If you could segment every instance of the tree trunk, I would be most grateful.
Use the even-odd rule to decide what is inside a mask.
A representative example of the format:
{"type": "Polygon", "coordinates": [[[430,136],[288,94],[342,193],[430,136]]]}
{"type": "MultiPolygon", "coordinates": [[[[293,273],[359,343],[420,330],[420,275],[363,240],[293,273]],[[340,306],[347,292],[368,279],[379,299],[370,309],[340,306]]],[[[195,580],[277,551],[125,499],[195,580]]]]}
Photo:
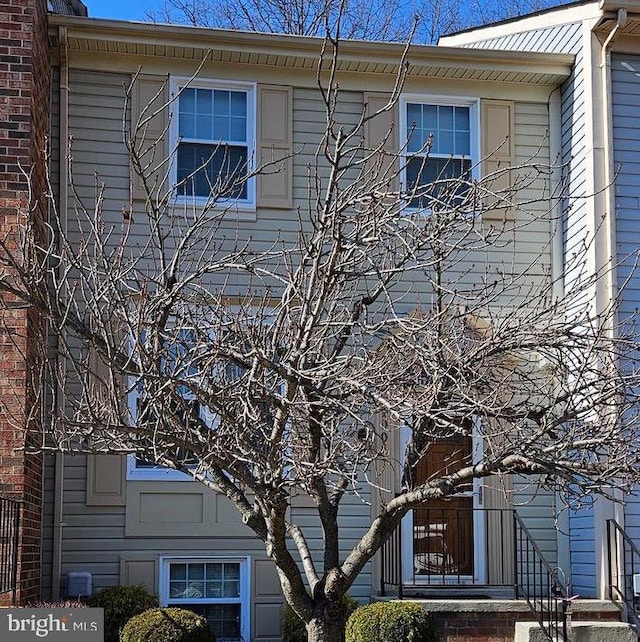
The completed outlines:
{"type": "Polygon", "coordinates": [[[344,622],[343,618],[337,617],[332,617],[326,612],[313,618],[306,626],[307,630],[308,642],[344,642],[344,622]]]}

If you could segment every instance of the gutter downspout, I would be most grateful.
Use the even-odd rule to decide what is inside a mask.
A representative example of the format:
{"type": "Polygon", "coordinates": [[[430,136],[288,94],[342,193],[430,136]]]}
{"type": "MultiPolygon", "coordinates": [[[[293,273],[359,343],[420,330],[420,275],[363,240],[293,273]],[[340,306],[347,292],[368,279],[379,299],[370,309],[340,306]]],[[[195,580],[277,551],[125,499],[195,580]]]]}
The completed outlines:
{"type": "MultiPolygon", "coordinates": [[[[603,221],[601,233],[602,244],[595,243],[596,258],[599,254],[601,258],[596,264],[596,270],[606,270],[600,288],[596,283],[596,315],[606,309],[617,296],[616,247],[616,230],[613,147],[611,64],[611,48],[615,40],[628,21],[627,8],[621,7],[617,11],[616,24],[602,44],[600,54],[600,87],[601,97],[603,153],[603,221]],[[598,251],[599,244],[602,249],[598,251]]],[[[607,599],[607,552],[608,544],[605,525],[605,520],[612,517],[624,528],[624,510],[621,504],[599,498],[594,508],[595,533],[596,541],[601,543],[600,548],[595,550],[601,559],[596,559],[597,582],[596,589],[600,598],[607,599]]],[[[621,551],[615,551],[618,560],[615,566],[620,569],[621,551]]],[[[614,491],[618,499],[623,499],[619,491],[614,491]]],[[[612,327],[607,329],[609,335],[616,330],[612,327]]]]}
{"type": "MultiPolygon", "coordinates": [[[[565,295],[564,278],[564,229],[563,206],[564,191],[562,185],[562,103],[561,88],[557,87],[550,95],[548,101],[549,123],[549,158],[551,166],[550,185],[551,211],[550,223],[551,245],[551,267],[552,293],[554,302],[562,301],[565,295]]],[[[557,529],[558,565],[563,572],[565,578],[569,578],[571,566],[569,512],[561,509],[560,493],[556,493],[556,509],[555,507],[557,529]]]]}
{"type": "MultiPolygon", "coordinates": [[[[60,67],[59,90],[59,179],[58,190],[59,194],[57,214],[60,218],[59,225],[63,234],[67,231],[68,201],[68,141],[69,137],[68,124],[69,80],[68,44],[67,27],[62,25],[59,28],[59,63],[60,67]]],[[[57,452],[55,456],[53,535],[52,552],[52,600],[60,599],[62,574],[61,568],[62,548],[62,535],[64,524],[64,453],[57,452]]],[[[65,397],[63,389],[59,382],[57,390],[56,410],[60,413],[64,411],[65,397]]],[[[62,362],[61,367],[67,367],[62,362]]]]}

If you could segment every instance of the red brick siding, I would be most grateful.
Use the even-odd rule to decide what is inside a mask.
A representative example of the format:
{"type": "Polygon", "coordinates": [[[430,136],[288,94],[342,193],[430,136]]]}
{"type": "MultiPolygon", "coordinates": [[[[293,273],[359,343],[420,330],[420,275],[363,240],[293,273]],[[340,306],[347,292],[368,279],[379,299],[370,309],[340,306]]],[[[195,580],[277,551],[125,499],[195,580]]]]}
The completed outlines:
{"type": "MultiPolygon", "coordinates": [[[[49,124],[49,71],[45,0],[0,0],[0,81],[2,88],[0,99],[0,235],[15,235],[21,216],[30,216],[39,230],[46,215],[45,188],[45,145],[49,124]],[[30,174],[29,181],[20,168],[30,174]]],[[[0,311],[0,389],[2,393],[0,408],[0,495],[23,501],[20,540],[17,603],[24,603],[39,598],[40,570],[42,457],[24,454],[28,420],[37,424],[39,414],[37,388],[39,381],[38,355],[43,336],[42,321],[34,311],[11,307],[16,302],[5,296],[0,311]]],[[[12,595],[1,595],[0,603],[8,603],[12,595]]]]}
{"type": "MultiPolygon", "coordinates": [[[[439,642],[513,642],[516,621],[533,621],[533,614],[526,612],[439,612],[431,614],[440,635],[439,642]]],[[[572,615],[572,620],[599,620],[617,621],[621,618],[617,612],[606,611],[596,613],[592,612],[576,613],[572,615]]]]}

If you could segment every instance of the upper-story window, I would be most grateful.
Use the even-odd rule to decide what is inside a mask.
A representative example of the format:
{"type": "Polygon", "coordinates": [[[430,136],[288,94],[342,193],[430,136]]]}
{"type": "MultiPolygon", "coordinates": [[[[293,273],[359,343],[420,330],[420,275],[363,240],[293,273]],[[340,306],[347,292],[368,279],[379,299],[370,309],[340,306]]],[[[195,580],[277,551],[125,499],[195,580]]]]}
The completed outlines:
{"type": "Polygon", "coordinates": [[[234,202],[241,206],[255,207],[255,179],[249,178],[254,166],[256,121],[255,108],[255,86],[250,84],[225,82],[203,81],[192,82],[186,87],[178,81],[174,85],[174,92],[178,93],[172,124],[176,150],[175,177],[178,196],[195,198],[204,202],[214,194],[219,202],[234,202]]]}
{"type": "Polygon", "coordinates": [[[407,192],[411,195],[411,207],[432,208],[435,201],[452,205],[462,204],[468,193],[470,182],[475,176],[478,157],[478,110],[476,101],[452,99],[434,99],[430,97],[414,95],[403,97],[400,107],[403,151],[406,157],[404,173],[407,192]]]}

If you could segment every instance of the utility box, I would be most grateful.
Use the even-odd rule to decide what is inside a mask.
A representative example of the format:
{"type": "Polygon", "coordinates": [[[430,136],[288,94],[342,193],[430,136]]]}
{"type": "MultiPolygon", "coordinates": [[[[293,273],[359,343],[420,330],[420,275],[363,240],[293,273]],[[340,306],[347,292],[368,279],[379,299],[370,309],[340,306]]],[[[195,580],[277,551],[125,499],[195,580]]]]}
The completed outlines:
{"type": "Polygon", "coordinates": [[[92,592],[92,575],[88,572],[69,572],[66,576],[66,595],[70,598],[86,598],[91,596],[92,592]]]}

